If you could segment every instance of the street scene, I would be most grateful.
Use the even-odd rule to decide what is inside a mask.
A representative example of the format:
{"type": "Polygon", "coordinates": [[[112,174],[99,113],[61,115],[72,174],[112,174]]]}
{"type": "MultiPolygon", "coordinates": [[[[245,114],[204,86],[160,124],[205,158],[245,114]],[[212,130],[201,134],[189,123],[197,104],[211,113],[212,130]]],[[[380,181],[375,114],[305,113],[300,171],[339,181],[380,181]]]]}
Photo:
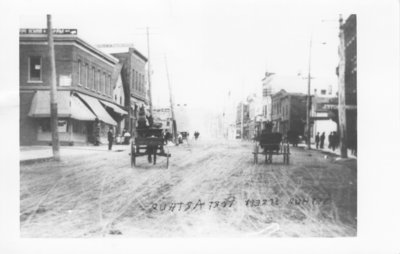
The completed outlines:
{"type": "Polygon", "coordinates": [[[172,6],[155,21],[138,16],[131,20],[127,17],[107,22],[98,17],[95,22],[100,29],[87,29],[93,25],[86,18],[51,15],[21,17],[19,36],[20,150],[20,237],[34,238],[153,237],[357,237],[357,14],[311,15],[293,15],[276,25],[270,25],[278,16],[263,14],[260,6],[242,7],[234,5],[231,13],[254,13],[254,19],[238,19],[225,13],[223,22],[218,11],[197,6],[182,8],[172,6]]]}

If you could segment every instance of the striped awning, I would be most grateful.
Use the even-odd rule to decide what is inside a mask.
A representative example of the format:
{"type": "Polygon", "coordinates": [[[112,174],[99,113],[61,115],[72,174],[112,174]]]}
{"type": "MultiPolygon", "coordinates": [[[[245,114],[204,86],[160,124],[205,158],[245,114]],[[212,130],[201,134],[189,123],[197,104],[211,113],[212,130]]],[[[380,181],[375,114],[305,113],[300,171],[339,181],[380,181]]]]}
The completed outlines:
{"type": "Polygon", "coordinates": [[[105,123],[116,126],[117,124],[115,120],[111,117],[100,103],[98,99],[86,95],[80,94],[82,93],[77,93],[77,96],[83,100],[87,104],[97,117],[99,120],[105,123]]]}

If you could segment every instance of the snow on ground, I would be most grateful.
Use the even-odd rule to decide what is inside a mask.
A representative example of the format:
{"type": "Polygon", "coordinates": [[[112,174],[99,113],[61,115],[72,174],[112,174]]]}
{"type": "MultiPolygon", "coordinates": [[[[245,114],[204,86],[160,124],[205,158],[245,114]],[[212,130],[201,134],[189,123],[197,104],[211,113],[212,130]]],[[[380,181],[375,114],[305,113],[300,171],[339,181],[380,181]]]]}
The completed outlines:
{"type": "Polygon", "coordinates": [[[149,164],[146,157],[137,158],[137,168],[131,168],[128,152],[102,152],[89,155],[73,155],[66,157],[59,163],[50,161],[29,165],[21,165],[21,184],[20,203],[21,237],[128,237],[135,236],[140,237],[225,236],[263,237],[267,236],[288,237],[331,237],[356,235],[357,187],[356,160],[337,161],[333,158],[316,151],[307,151],[300,148],[292,149],[290,166],[282,164],[282,157],[277,157],[272,165],[262,164],[254,165],[252,155],[252,142],[224,141],[215,142],[191,140],[189,144],[168,148],[172,154],[170,161],[170,168],[166,169],[166,158],[159,158],[156,165],[149,164]]]}

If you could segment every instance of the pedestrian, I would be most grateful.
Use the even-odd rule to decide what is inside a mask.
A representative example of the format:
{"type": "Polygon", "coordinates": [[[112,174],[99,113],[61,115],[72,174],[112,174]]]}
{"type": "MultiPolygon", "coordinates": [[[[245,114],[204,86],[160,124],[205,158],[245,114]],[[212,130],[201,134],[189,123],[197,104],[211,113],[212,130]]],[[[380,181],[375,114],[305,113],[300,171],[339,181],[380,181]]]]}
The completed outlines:
{"type": "Polygon", "coordinates": [[[319,147],[319,145],[320,139],[319,132],[318,131],[315,137],[315,139],[316,149],[320,148],[319,147]]]}
{"type": "Polygon", "coordinates": [[[329,149],[333,149],[334,152],[334,136],[333,132],[330,132],[330,133],[328,137],[328,147],[329,149]]]}
{"type": "Polygon", "coordinates": [[[337,147],[338,147],[339,143],[339,137],[337,133],[338,132],[333,132],[332,137],[333,145],[332,149],[334,152],[337,147]]]}
{"type": "Polygon", "coordinates": [[[325,132],[323,132],[320,138],[320,148],[323,149],[324,147],[325,136],[325,132]]]}
{"type": "Polygon", "coordinates": [[[114,141],[113,131],[111,127],[108,132],[108,150],[111,150],[112,149],[113,139],[114,141]]]}
{"type": "Polygon", "coordinates": [[[131,134],[127,131],[126,130],[123,136],[124,140],[124,144],[130,145],[128,144],[130,144],[131,134]]]}

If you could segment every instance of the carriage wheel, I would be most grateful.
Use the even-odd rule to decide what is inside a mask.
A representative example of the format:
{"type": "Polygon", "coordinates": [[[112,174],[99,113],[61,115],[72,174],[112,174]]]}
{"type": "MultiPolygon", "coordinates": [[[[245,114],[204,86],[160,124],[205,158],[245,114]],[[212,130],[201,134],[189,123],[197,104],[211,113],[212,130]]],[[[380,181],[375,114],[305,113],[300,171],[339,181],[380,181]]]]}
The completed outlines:
{"type": "Polygon", "coordinates": [[[154,147],[153,150],[153,165],[155,165],[156,164],[157,152],[158,147],[154,147]]]}
{"type": "Polygon", "coordinates": [[[259,150],[257,142],[255,145],[254,154],[254,163],[257,164],[258,162],[258,152],[259,150]]]}

